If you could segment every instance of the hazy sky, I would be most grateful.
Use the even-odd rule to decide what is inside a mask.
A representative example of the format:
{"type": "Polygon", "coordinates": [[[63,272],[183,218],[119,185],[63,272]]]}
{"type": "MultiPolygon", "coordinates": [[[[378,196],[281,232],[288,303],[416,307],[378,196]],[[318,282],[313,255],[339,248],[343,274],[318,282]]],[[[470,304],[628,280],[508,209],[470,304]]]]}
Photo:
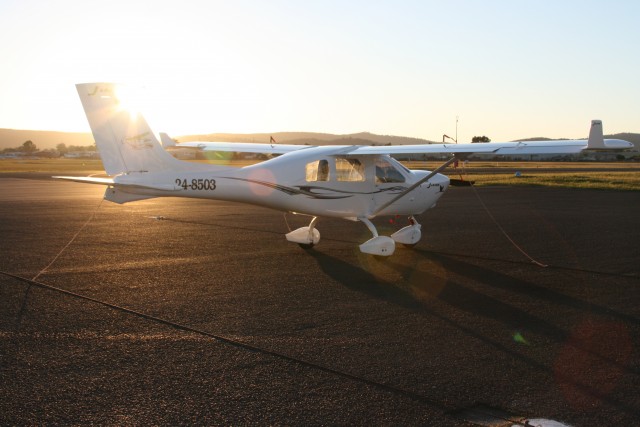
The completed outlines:
{"type": "Polygon", "coordinates": [[[603,119],[605,133],[640,132],[640,1],[539,0],[337,1],[263,0],[191,1],[0,0],[0,128],[89,131],[74,85],[79,82],[114,81],[139,89],[145,95],[138,103],[155,130],[177,135],[194,133],[304,131],[347,133],[365,131],[440,140],[443,133],[454,136],[459,115],[458,140],[467,141],[474,135],[488,135],[493,141],[535,136],[586,138],[591,119],[603,119]]]}

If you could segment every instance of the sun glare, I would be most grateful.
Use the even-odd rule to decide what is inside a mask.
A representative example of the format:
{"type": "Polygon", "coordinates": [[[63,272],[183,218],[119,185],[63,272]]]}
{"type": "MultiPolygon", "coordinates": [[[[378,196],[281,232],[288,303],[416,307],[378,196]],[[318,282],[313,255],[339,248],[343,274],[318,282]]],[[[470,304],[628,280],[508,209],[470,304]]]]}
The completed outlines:
{"type": "Polygon", "coordinates": [[[141,101],[142,97],[140,92],[134,88],[130,86],[124,85],[118,85],[116,88],[116,96],[119,102],[120,110],[124,110],[128,111],[132,119],[138,116],[141,110],[141,101]]]}

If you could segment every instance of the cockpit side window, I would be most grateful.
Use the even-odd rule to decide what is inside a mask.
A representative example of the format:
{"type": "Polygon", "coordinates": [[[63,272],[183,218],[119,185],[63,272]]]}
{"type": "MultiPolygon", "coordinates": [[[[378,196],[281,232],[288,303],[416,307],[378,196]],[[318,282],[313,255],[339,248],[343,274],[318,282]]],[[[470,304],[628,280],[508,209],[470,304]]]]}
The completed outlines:
{"type": "Polygon", "coordinates": [[[405,182],[405,178],[398,170],[395,166],[383,158],[376,159],[375,169],[376,167],[376,183],[401,183],[405,182]]]}
{"type": "Polygon", "coordinates": [[[360,182],[365,180],[365,168],[361,161],[355,158],[342,158],[338,157],[340,158],[336,158],[336,171],[337,181],[360,182]]]}
{"type": "Polygon", "coordinates": [[[323,159],[306,164],[306,182],[329,181],[329,164],[327,160],[323,159]]]}

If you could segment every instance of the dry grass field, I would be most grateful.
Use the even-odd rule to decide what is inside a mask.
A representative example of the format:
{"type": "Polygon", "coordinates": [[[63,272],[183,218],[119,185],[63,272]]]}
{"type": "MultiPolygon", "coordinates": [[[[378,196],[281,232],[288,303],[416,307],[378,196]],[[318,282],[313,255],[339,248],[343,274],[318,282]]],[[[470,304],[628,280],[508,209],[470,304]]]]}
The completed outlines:
{"type": "MultiPolygon", "coordinates": [[[[561,162],[505,162],[471,161],[464,167],[450,168],[444,173],[454,178],[474,181],[476,185],[484,186],[491,185],[532,185],[571,188],[580,188],[640,191],[640,164],[617,162],[612,163],[580,162],[567,163],[561,162]]],[[[0,173],[39,173],[88,175],[104,173],[101,161],[92,159],[0,159],[0,173]]],[[[197,162],[222,165],[243,166],[254,164],[255,160],[209,160],[197,162]]],[[[439,166],[439,162],[424,162],[411,161],[403,163],[409,168],[433,170],[439,166]]]]}

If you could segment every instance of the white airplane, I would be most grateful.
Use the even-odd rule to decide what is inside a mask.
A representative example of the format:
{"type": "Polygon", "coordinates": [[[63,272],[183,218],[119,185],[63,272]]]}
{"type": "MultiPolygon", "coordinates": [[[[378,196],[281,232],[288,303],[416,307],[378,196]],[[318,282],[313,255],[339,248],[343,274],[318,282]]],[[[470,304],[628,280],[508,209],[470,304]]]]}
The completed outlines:
{"type": "Polygon", "coordinates": [[[132,115],[120,105],[116,93],[116,85],[109,83],[89,83],[76,85],[108,177],[54,177],[80,182],[107,185],[104,198],[115,203],[124,203],[157,197],[187,197],[241,202],[313,217],[309,225],[290,232],[284,237],[289,241],[308,249],[320,242],[320,234],[316,227],[318,217],[337,217],[364,223],[374,236],[359,246],[363,253],[388,257],[393,254],[397,243],[412,247],[421,239],[421,226],[414,217],[435,206],[450,184],[449,178],[439,173],[457,159],[475,153],[498,155],[557,153],[575,153],[585,150],[618,150],[634,147],[631,143],[621,140],[604,140],[601,121],[593,120],[588,141],[578,140],[492,143],[406,145],[400,146],[319,146],[236,143],[184,143],[180,145],[215,151],[278,153],[283,155],[251,166],[237,167],[202,164],[178,160],[164,150],[141,114],[132,115]],[[434,171],[409,170],[389,155],[411,153],[446,153],[452,157],[434,171]],[[370,219],[385,215],[404,215],[409,217],[410,224],[389,236],[380,236],[370,219]]]}

